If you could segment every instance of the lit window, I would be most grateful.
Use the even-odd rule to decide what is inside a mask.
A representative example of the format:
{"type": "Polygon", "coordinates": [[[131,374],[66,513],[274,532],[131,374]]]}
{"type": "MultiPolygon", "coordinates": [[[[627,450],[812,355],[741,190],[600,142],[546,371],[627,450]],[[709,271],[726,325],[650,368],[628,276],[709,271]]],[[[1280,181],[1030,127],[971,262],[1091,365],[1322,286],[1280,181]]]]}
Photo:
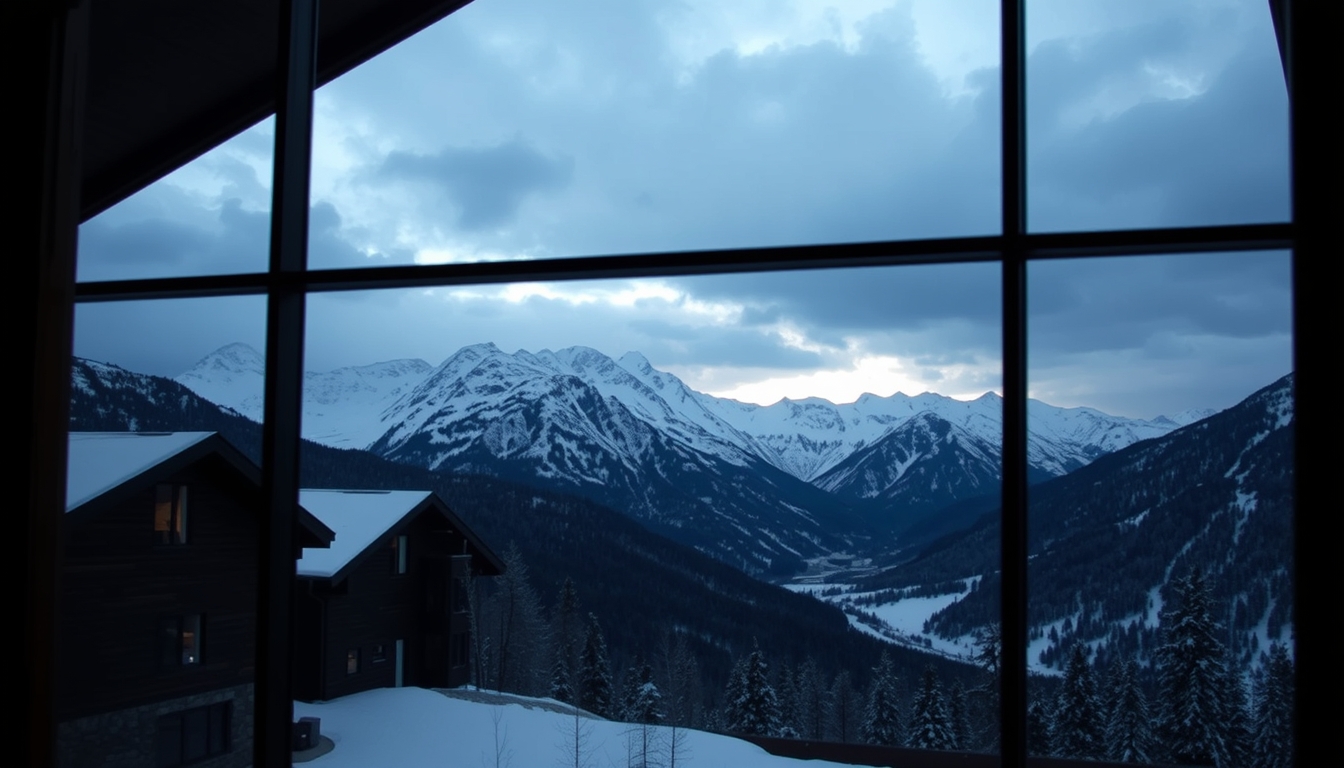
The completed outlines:
{"type": "Polygon", "coordinates": [[[187,540],[187,506],[188,488],[184,485],[159,484],[156,488],[156,498],[154,524],[155,542],[161,545],[185,544],[187,540]]]}
{"type": "Polygon", "coordinates": [[[202,664],[203,634],[204,621],[202,614],[189,614],[180,616],[164,617],[160,622],[160,655],[163,667],[196,666],[202,664]]]}
{"type": "Polygon", "coordinates": [[[360,670],[360,651],[357,649],[350,649],[347,653],[347,658],[346,671],[348,675],[357,674],[360,670]]]}

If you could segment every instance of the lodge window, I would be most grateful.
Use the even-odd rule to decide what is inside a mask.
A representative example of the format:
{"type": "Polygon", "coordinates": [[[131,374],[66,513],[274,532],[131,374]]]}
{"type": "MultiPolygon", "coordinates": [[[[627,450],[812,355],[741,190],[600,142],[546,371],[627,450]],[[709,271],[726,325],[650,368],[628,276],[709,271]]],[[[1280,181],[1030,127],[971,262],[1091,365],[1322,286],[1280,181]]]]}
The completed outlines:
{"type": "Polygon", "coordinates": [[[185,615],[166,617],[160,620],[159,634],[160,638],[160,664],[164,667],[200,666],[203,662],[204,629],[205,623],[203,614],[189,614],[185,615]]]}
{"type": "Polygon", "coordinates": [[[407,573],[408,563],[408,537],[405,535],[398,535],[393,538],[389,547],[392,557],[394,575],[403,575],[407,573]]]}
{"type": "Polygon", "coordinates": [[[387,659],[386,644],[377,644],[373,646],[373,650],[371,656],[371,662],[375,664],[385,662],[387,659]]]}
{"type": "Polygon", "coordinates": [[[160,545],[178,545],[187,543],[187,512],[188,486],[182,485],[158,484],[156,488],[156,497],[154,513],[154,530],[155,542],[160,545]]]}
{"type": "Polygon", "coordinates": [[[360,659],[361,653],[358,648],[348,649],[346,663],[346,675],[353,675],[359,673],[360,669],[360,659]]]}
{"type": "Polygon", "coordinates": [[[231,748],[231,731],[232,701],[225,701],[161,716],[158,720],[156,730],[156,765],[162,768],[187,765],[229,752],[231,748]]]}

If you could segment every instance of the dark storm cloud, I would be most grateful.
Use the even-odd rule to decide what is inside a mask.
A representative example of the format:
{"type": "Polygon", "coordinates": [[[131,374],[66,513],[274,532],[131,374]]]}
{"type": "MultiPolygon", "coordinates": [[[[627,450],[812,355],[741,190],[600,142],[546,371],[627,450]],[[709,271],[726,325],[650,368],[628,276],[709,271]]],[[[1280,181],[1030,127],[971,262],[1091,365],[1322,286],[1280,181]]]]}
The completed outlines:
{"type": "MultiPolygon", "coordinates": [[[[106,217],[94,218],[79,229],[79,276],[81,280],[125,279],[136,277],[180,276],[265,271],[268,262],[270,214],[243,209],[239,199],[228,199],[214,213],[200,208],[199,203],[187,202],[161,216],[120,222],[106,217]]],[[[362,266],[389,258],[409,261],[412,255],[398,248],[389,255],[379,253],[367,254],[353,246],[334,206],[321,201],[310,208],[309,245],[310,262],[326,267],[362,266]]]]}
{"type": "Polygon", "coordinates": [[[684,278],[673,283],[700,297],[741,302],[750,309],[743,317],[745,322],[768,324],[786,318],[806,328],[833,329],[837,332],[870,331],[918,331],[951,319],[993,328],[999,323],[1000,290],[999,267],[993,263],[781,272],[727,277],[684,278]]]}
{"type": "Polygon", "coordinates": [[[510,223],[526,196],[562,188],[569,182],[572,172],[572,161],[567,158],[549,158],[518,138],[509,142],[486,148],[446,147],[433,156],[393,150],[386,158],[377,174],[379,179],[395,182],[427,182],[439,188],[457,209],[457,224],[464,231],[474,231],[510,223]]]}
{"type": "Polygon", "coordinates": [[[1290,333],[1291,294],[1285,254],[1229,253],[1034,263],[1029,270],[1029,304],[1033,351],[1048,355],[1111,350],[1142,350],[1156,335],[1209,336],[1243,339],[1290,333]]]}
{"type": "Polygon", "coordinates": [[[212,213],[184,196],[179,205],[152,217],[123,219],[112,215],[96,218],[81,226],[79,234],[79,279],[84,280],[122,279],[126,278],[214,274],[265,270],[269,245],[269,214],[244,209],[238,199],[228,199],[212,213]]]}
{"type": "Polygon", "coordinates": [[[1202,93],[1184,98],[1160,99],[1149,96],[1115,116],[1088,114],[1106,107],[1096,102],[1124,96],[1124,91],[1154,77],[1146,69],[1186,56],[1195,36],[1188,19],[1173,18],[1157,24],[1111,32],[1083,45],[1064,39],[1041,43],[1029,58],[1029,209],[1031,227],[1044,230],[1200,225],[1286,220],[1289,215],[1286,91],[1280,61],[1272,46],[1247,44],[1215,75],[1202,93]]]}

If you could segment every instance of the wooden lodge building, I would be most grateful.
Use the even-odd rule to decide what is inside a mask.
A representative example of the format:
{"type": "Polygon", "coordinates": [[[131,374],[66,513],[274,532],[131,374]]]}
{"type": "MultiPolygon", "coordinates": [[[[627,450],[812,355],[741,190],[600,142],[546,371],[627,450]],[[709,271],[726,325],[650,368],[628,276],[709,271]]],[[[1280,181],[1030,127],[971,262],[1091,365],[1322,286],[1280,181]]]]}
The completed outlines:
{"type": "Polygon", "coordinates": [[[301,490],[299,503],[337,534],[330,548],[306,548],[296,570],[294,693],[301,700],[324,700],[378,687],[453,687],[469,683],[470,639],[467,586],[471,577],[499,575],[505,567],[498,557],[466,527],[435,493],[420,491],[369,491],[301,490]]]}
{"type": "MultiPolygon", "coordinates": [[[[172,433],[71,433],[59,610],[57,702],[57,764],[63,766],[243,766],[253,764],[260,511],[264,509],[258,468],[215,432],[172,433]]],[[[460,578],[501,573],[502,562],[431,492],[302,491],[294,536],[297,563],[294,691],[300,699],[326,699],[371,688],[402,685],[451,686],[467,683],[470,628],[460,578]]]]}
{"type": "MultiPolygon", "coordinates": [[[[63,520],[64,562],[61,575],[56,700],[58,764],[73,766],[238,766],[252,764],[259,513],[264,508],[258,468],[220,436],[209,432],[173,433],[70,433],[66,513],[63,520]]],[[[300,509],[295,540],[307,548],[329,545],[334,532],[300,509]]]]}

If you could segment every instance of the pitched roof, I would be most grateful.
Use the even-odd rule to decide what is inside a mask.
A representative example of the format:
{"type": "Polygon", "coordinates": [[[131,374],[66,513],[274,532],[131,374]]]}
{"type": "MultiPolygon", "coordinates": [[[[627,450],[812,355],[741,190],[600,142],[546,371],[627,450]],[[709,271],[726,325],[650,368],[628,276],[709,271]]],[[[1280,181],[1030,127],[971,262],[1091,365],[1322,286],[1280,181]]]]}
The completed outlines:
{"type": "MultiPolygon", "coordinates": [[[[208,456],[216,455],[253,486],[260,487],[260,471],[254,464],[216,432],[70,432],[69,437],[69,455],[66,482],[66,513],[93,506],[92,502],[113,503],[125,493],[132,493],[144,483],[166,476],[208,456]]],[[[302,542],[313,546],[332,541],[333,532],[305,509],[299,508],[296,521],[302,542]]]]}
{"type": "Polygon", "coordinates": [[[305,489],[300,491],[300,504],[335,532],[335,539],[328,549],[304,549],[297,566],[297,575],[311,578],[338,579],[368,553],[379,547],[404,524],[425,510],[434,509],[465,537],[487,573],[504,571],[502,561],[431,491],[381,491],[305,489]]]}
{"type": "Polygon", "coordinates": [[[69,512],[167,462],[216,434],[211,432],[142,433],[88,433],[72,432],[69,436],[69,468],[67,474],[66,512],[69,512]]]}

